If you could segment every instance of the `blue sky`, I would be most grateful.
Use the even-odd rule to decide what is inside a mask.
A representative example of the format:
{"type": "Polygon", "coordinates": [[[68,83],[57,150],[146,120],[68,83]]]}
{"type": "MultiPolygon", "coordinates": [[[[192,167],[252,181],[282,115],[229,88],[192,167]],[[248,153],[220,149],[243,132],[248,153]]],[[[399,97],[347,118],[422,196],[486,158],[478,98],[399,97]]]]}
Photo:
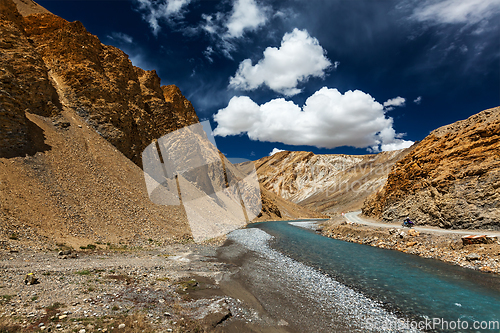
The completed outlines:
{"type": "Polygon", "coordinates": [[[70,21],[79,20],[104,43],[121,48],[129,55],[134,65],[147,69],[155,69],[164,84],[176,84],[193,104],[200,120],[210,120],[215,132],[218,148],[229,157],[256,159],[278,150],[305,150],[317,153],[362,154],[405,147],[423,138],[436,128],[465,118],[482,110],[500,105],[500,0],[314,0],[310,1],[288,0],[280,1],[236,0],[218,1],[196,0],[68,1],[51,0],[38,2],[53,13],[70,21]]]}

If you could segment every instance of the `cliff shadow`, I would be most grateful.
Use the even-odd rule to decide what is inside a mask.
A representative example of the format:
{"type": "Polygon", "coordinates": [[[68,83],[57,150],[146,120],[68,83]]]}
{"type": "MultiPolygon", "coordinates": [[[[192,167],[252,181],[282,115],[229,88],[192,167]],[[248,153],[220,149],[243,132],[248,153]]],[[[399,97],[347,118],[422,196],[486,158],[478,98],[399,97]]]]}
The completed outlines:
{"type": "Polygon", "coordinates": [[[32,156],[39,152],[45,152],[51,150],[53,147],[45,143],[45,136],[44,131],[41,127],[31,120],[26,116],[24,117],[25,123],[26,132],[23,142],[16,146],[2,147],[5,149],[0,149],[0,158],[8,158],[19,157],[32,156]]]}

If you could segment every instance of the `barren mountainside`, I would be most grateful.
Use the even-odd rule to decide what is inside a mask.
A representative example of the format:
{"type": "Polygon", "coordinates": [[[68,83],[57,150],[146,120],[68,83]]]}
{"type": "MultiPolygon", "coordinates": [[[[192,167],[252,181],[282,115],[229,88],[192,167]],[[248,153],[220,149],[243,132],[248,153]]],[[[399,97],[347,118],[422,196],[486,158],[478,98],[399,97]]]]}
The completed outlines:
{"type": "Polygon", "coordinates": [[[427,224],[447,228],[484,228],[500,230],[500,106],[483,111],[464,120],[436,129],[416,146],[410,153],[398,162],[390,173],[384,187],[365,202],[363,209],[365,215],[380,218],[386,221],[399,221],[408,215],[419,224],[427,224]]]}
{"type": "Polygon", "coordinates": [[[14,2],[6,0],[0,4],[2,38],[1,43],[2,52],[5,56],[1,58],[2,109],[1,116],[1,147],[0,156],[18,156],[30,149],[29,123],[25,118],[26,112],[44,116],[58,115],[65,107],[74,110],[82,119],[133,162],[140,166],[140,154],[151,141],[173,130],[198,122],[194,108],[175,86],[160,86],[160,80],[155,71],[145,71],[134,66],[124,52],[114,47],[102,44],[97,37],[89,33],[80,22],[69,22],[50,13],[39,13],[23,17],[17,12],[14,2]]]}
{"type": "MultiPolygon", "coordinates": [[[[151,142],[173,131],[199,122],[193,107],[175,85],[162,86],[155,72],[134,67],[125,53],[114,47],[102,44],[97,37],[89,33],[80,22],[69,22],[48,12],[30,0],[1,0],[0,8],[0,247],[14,248],[21,241],[39,247],[46,243],[65,243],[76,247],[95,242],[120,244],[147,244],[151,241],[165,242],[192,237],[184,208],[176,205],[164,206],[155,204],[149,199],[142,169],[142,152],[151,142]],[[16,10],[16,3],[26,17],[16,10]]],[[[287,205],[273,198],[265,201],[263,216],[288,215],[279,211],[287,205]]],[[[304,215],[307,210],[297,207],[297,211],[304,215]]],[[[300,217],[291,210],[291,218],[300,217]]]]}
{"type": "Polygon", "coordinates": [[[145,190],[143,174],[139,166],[141,149],[154,138],[197,120],[194,109],[175,86],[160,87],[160,81],[154,72],[147,72],[133,66],[126,55],[116,48],[103,45],[78,22],[70,23],[48,12],[31,1],[16,1],[25,14],[38,13],[24,17],[20,15],[13,1],[0,1],[0,166],[0,209],[1,239],[15,236],[19,239],[37,244],[45,240],[58,241],[82,246],[94,241],[132,243],[136,240],[147,238],[162,240],[189,237],[189,230],[183,210],[179,207],[158,206],[151,203],[145,190]]]}
{"type": "Polygon", "coordinates": [[[265,157],[255,162],[261,184],[268,190],[290,201],[319,212],[334,214],[347,210],[355,210],[360,209],[364,199],[383,185],[392,165],[410,151],[410,149],[388,152],[370,155],[316,155],[311,152],[294,152],[286,151],[277,153],[271,156],[265,157]]]}

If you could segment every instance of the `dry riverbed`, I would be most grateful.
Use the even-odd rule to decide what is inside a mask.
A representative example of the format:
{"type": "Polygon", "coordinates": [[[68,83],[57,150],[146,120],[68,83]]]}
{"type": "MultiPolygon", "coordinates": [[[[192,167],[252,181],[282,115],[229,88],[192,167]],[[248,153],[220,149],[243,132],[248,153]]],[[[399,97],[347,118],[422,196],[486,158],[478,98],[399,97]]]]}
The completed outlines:
{"type": "Polygon", "coordinates": [[[462,241],[461,235],[451,234],[437,234],[422,232],[406,228],[382,228],[346,222],[343,218],[339,217],[320,224],[321,234],[328,237],[346,241],[389,249],[417,255],[427,258],[433,258],[464,267],[485,272],[500,274],[500,244],[497,240],[490,244],[472,244],[464,245],[462,241]]]}
{"type": "Polygon", "coordinates": [[[253,308],[236,282],[230,278],[237,267],[216,260],[217,246],[190,244],[174,244],[146,249],[97,249],[66,252],[56,251],[4,250],[0,251],[0,332],[136,332],[246,332],[286,332],[280,328],[272,329],[273,322],[264,314],[253,308]],[[24,280],[32,272],[38,283],[26,284],[24,280]]]}

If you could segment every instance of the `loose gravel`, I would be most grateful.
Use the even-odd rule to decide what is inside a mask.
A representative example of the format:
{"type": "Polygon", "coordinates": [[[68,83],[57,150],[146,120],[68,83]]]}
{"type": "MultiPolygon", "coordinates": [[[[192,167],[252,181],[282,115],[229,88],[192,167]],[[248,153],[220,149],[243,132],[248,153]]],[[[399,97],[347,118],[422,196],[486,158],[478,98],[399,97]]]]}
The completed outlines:
{"type": "Polygon", "coordinates": [[[249,260],[243,266],[253,286],[253,292],[265,299],[262,303],[267,304],[267,310],[274,314],[283,316],[283,320],[288,321],[290,325],[308,332],[341,332],[347,330],[352,332],[420,332],[416,329],[404,326],[407,322],[383,308],[381,304],[370,299],[326,275],[288,257],[270,248],[268,244],[273,237],[260,229],[243,229],[234,231],[228,235],[228,239],[256,253],[263,260],[249,260]]]}
{"type": "Polygon", "coordinates": [[[318,228],[318,225],[316,221],[309,221],[305,222],[301,221],[302,222],[289,222],[288,224],[306,229],[315,230],[319,229],[318,228]]]}
{"type": "Polygon", "coordinates": [[[5,323],[17,324],[20,330],[27,331],[49,330],[61,332],[72,332],[84,330],[88,332],[109,331],[115,322],[130,317],[134,314],[140,315],[148,331],[169,332],[206,332],[199,327],[206,324],[205,316],[220,314],[221,318],[227,315],[235,320],[249,312],[240,302],[219,292],[217,284],[228,271],[226,265],[215,261],[215,247],[192,244],[165,246],[150,250],[110,251],[86,251],[72,252],[72,258],[53,252],[38,253],[32,252],[0,252],[0,331],[5,328],[5,323]],[[23,281],[28,273],[33,273],[39,283],[28,285],[23,281]],[[201,299],[190,299],[191,294],[207,290],[207,295],[201,299]]]}

